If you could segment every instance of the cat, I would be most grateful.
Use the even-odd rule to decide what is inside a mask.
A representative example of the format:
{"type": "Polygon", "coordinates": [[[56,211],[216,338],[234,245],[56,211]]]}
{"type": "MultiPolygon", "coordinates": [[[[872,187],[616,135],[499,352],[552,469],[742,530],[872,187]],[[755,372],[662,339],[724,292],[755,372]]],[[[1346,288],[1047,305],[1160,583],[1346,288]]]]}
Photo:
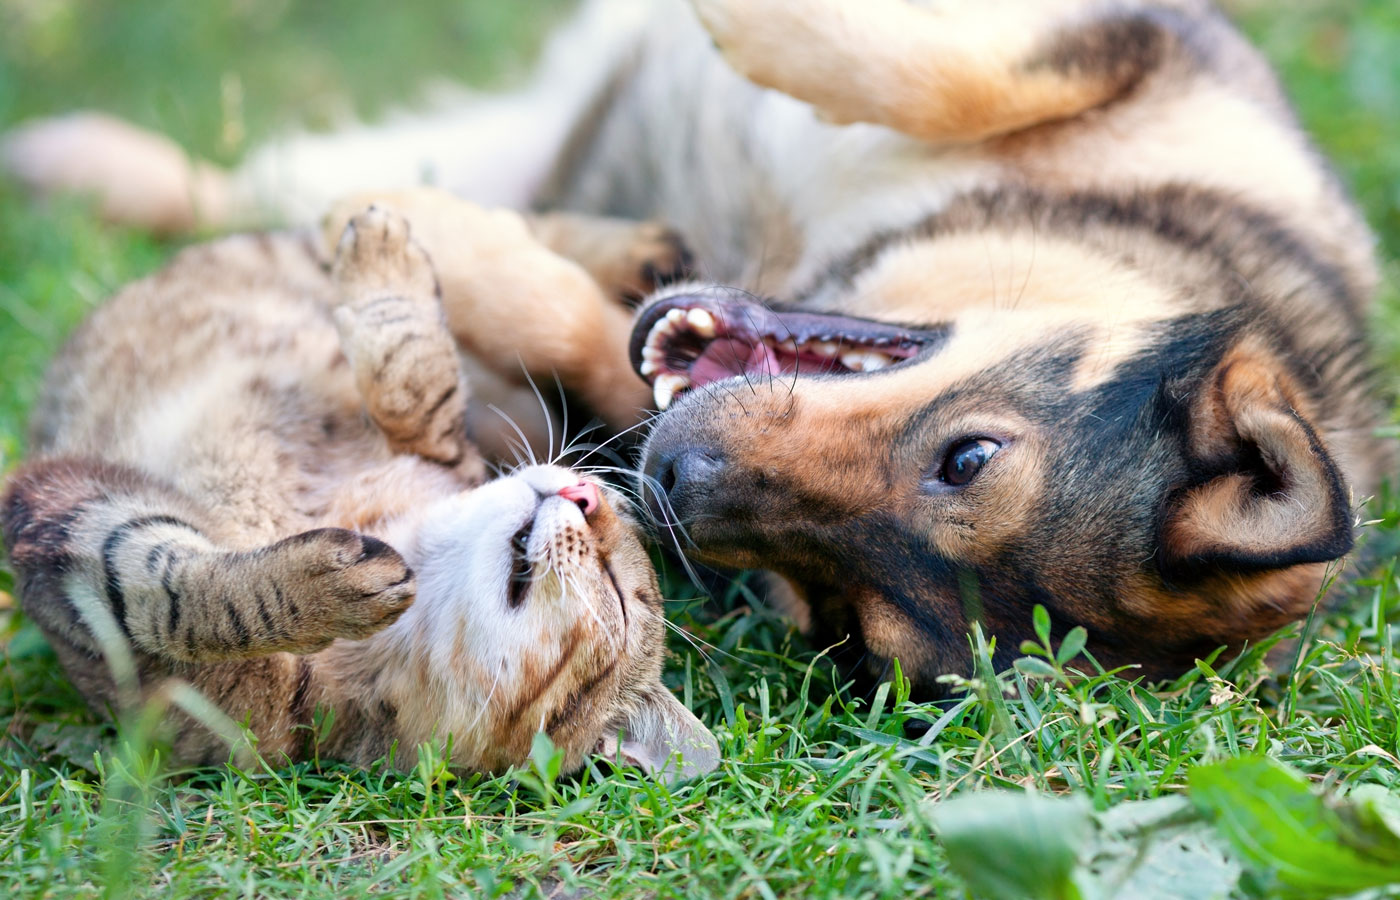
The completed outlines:
{"type": "MultiPolygon", "coordinates": [[[[455,336],[485,322],[454,295],[441,296],[432,262],[400,214],[374,206],[350,218],[328,271],[326,242],[309,231],[233,236],[182,251],[165,269],[120,291],[71,338],[50,371],[33,423],[32,459],[8,481],[0,518],[23,605],[93,708],[124,707],[163,691],[172,678],[187,682],[250,731],[265,758],[305,759],[311,753],[365,765],[394,752],[411,763],[411,748],[450,737],[450,760],[456,767],[494,772],[528,759],[534,735],[542,730],[563,751],[565,770],[582,766],[594,751],[678,778],[713,769],[718,745],[706,729],[659,681],[664,651],[663,600],[638,528],[613,492],[588,476],[553,465],[527,465],[483,484],[484,462],[463,427],[468,393],[455,336]]],[[[211,764],[229,757],[225,741],[178,708],[169,713],[174,754],[182,763],[211,764]]],[[[584,285],[586,276],[576,265],[540,246],[516,216],[515,230],[500,228],[501,217],[470,220],[486,229],[501,261],[551,258],[584,285]]],[[[489,240],[483,231],[453,235],[464,246],[489,240]]],[[[523,265],[518,280],[543,277],[540,265],[523,265]]]]}

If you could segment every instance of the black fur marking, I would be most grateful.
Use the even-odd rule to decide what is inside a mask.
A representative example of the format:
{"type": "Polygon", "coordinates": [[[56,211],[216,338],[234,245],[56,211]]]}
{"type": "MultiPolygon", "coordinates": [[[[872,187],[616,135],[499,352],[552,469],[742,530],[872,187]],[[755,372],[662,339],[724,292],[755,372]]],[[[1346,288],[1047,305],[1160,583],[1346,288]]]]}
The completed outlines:
{"type": "MultiPolygon", "coordinates": [[[[400,351],[407,345],[427,339],[427,336],[413,333],[404,334],[392,347],[385,351],[379,362],[375,375],[375,380],[379,381],[384,370],[388,368],[400,351]]],[[[410,317],[405,317],[401,319],[387,320],[377,323],[378,327],[400,321],[405,321],[410,317]]]]}
{"type": "Polygon", "coordinates": [[[615,669],[617,659],[613,659],[601,670],[568,695],[565,701],[548,719],[545,729],[546,734],[554,734],[580,711],[585,700],[615,669]]]}
{"type": "Polygon", "coordinates": [[[1120,193],[1081,191],[1059,194],[1018,187],[967,193],[933,215],[906,227],[880,232],[839,262],[798,295],[799,301],[833,285],[848,288],[891,249],[924,240],[977,231],[1024,229],[1080,237],[1090,248],[1103,246],[1095,230],[1107,228],[1145,234],[1216,262],[1223,276],[1211,282],[1218,288],[1228,283],[1229,301],[1237,303],[1253,300],[1248,284],[1250,271],[1241,267],[1242,258],[1257,258],[1269,266],[1293,265],[1305,271],[1323,297],[1333,300],[1359,330],[1363,325],[1362,301],[1353,293],[1340,268],[1327,261],[1279,219],[1228,194],[1177,182],[1151,189],[1120,193]]]}
{"type": "Polygon", "coordinates": [[[160,576],[161,585],[168,598],[169,609],[168,632],[173,638],[181,616],[182,595],[174,588],[175,567],[177,563],[183,560],[184,554],[172,548],[166,555],[164,566],[160,576]]]}
{"type": "Polygon", "coordinates": [[[163,543],[151,549],[147,556],[146,562],[146,566],[148,574],[154,576],[157,574],[162,558],[168,548],[168,543],[163,543]]]}
{"type": "Polygon", "coordinates": [[[126,619],[126,601],[116,565],[116,552],[134,531],[157,525],[171,525],[185,528],[198,534],[199,530],[189,523],[169,515],[153,515],[130,520],[114,528],[103,542],[101,553],[105,579],[106,594],[117,623],[127,638],[131,640],[131,632],[126,619]]]}
{"type": "Polygon", "coordinates": [[[286,597],[280,586],[274,580],[273,587],[274,595],[280,608],[284,610],[286,614],[295,619],[300,617],[300,609],[293,599],[286,597]]]}
{"type": "Polygon", "coordinates": [[[235,634],[235,646],[246,647],[250,641],[250,633],[247,627],[231,599],[225,599],[226,614],[235,634]]]}
{"type": "Polygon", "coordinates": [[[1101,441],[1122,440],[1140,424],[1143,415],[1155,415],[1162,421],[1172,418],[1183,428],[1185,410],[1163,393],[1171,388],[1177,393],[1193,393],[1187,388],[1219,361],[1237,336],[1248,316],[1242,309],[1233,307],[1204,313],[1187,314],[1155,325],[1169,338],[1150,341],[1143,351],[1120,364],[1107,380],[1074,397],[1069,411],[1078,418],[1079,427],[1101,441]]]}
{"type": "Polygon", "coordinates": [[[311,725],[312,714],[314,710],[311,704],[309,695],[312,670],[309,660],[305,657],[298,657],[293,694],[289,704],[289,715],[294,725],[311,725]]]}
{"type": "MultiPolygon", "coordinates": [[[[63,587],[63,578],[75,565],[69,546],[71,531],[85,512],[86,503],[77,503],[59,514],[46,516],[36,511],[22,493],[34,485],[16,480],[5,499],[0,515],[0,528],[16,577],[17,592],[24,609],[41,625],[53,641],[55,628],[66,629],[68,623],[79,621],[81,617],[63,587]],[[47,607],[57,607],[58,611],[50,612],[47,607]]],[[[90,659],[99,658],[93,647],[76,645],[71,638],[65,642],[90,659]]]]}
{"type": "Polygon", "coordinates": [[[380,559],[397,557],[397,552],[388,543],[368,535],[361,535],[362,551],[356,562],[361,563],[380,559]]]}
{"type": "Polygon", "coordinates": [[[254,592],[257,607],[257,611],[267,638],[271,639],[282,635],[283,631],[277,625],[269,613],[264,596],[261,592],[254,592]]]}
{"type": "Polygon", "coordinates": [[[1160,15],[1139,12],[1100,19],[1087,24],[1071,25],[1053,36],[1024,66],[1027,71],[1046,69],[1068,76],[1100,79],[1114,86],[1116,93],[1126,92],[1139,83],[1146,75],[1160,67],[1168,49],[1172,34],[1163,24],[1160,15]]]}
{"type": "Polygon", "coordinates": [[[424,418],[431,419],[450,400],[456,395],[459,389],[459,385],[454,383],[441,394],[424,414],[424,418]]]}

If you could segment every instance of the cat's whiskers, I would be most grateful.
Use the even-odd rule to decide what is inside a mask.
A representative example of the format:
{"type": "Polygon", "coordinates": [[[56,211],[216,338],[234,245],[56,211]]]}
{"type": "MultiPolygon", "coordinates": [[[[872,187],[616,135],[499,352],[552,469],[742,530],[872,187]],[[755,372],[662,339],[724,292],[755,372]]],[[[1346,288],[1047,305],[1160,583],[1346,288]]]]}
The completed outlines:
{"type": "Polygon", "coordinates": [[[506,665],[503,659],[496,668],[496,674],[491,686],[482,702],[476,717],[468,726],[468,732],[474,731],[477,726],[490,708],[493,699],[501,678],[501,674],[506,665]]]}
{"type": "MultiPolygon", "coordinates": [[[[554,442],[555,434],[551,412],[548,404],[543,397],[534,379],[526,369],[522,360],[518,356],[518,361],[525,378],[536,398],[545,420],[546,431],[548,438],[547,459],[554,460],[554,442]]],[[[563,434],[567,432],[567,404],[561,404],[563,420],[561,424],[561,446],[563,441],[563,434]]],[[[562,386],[556,374],[554,380],[559,389],[562,398],[562,386]]],[[[530,457],[535,458],[533,452],[530,457]]]]}
{"type": "Polygon", "coordinates": [[[493,404],[489,404],[487,408],[502,418],[516,434],[520,441],[520,446],[516,445],[514,441],[509,442],[517,463],[516,470],[527,464],[532,465],[537,464],[537,457],[532,445],[524,432],[509,414],[493,404]],[[525,453],[522,459],[521,448],[525,453]]]}

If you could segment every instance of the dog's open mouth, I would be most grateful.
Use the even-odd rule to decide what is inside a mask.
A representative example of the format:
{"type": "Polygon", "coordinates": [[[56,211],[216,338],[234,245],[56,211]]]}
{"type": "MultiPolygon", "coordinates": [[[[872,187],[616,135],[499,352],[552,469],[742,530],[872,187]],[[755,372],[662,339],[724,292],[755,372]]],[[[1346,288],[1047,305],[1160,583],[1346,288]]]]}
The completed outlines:
{"type": "Polygon", "coordinates": [[[772,376],[821,373],[844,374],[875,371],[897,365],[917,355],[939,333],[837,315],[776,310],[748,299],[687,293],[659,301],[647,309],[633,329],[630,350],[633,366],[653,387],[656,407],[663,411],[682,393],[732,376],[772,376]]]}

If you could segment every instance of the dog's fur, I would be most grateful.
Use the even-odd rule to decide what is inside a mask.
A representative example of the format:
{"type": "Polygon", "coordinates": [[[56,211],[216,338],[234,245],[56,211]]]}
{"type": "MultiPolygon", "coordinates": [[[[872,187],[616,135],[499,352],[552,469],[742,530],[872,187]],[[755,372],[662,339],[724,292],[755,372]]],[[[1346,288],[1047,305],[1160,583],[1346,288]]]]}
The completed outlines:
{"type": "MultiPolygon", "coordinates": [[[[292,216],[332,193],[434,170],[438,182],[485,200],[671,221],[685,234],[706,278],[772,299],[772,315],[732,291],[697,283],[666,290],[641,311],[631,362],[659,384],[658,400],[689,388],[650,432],[642,468],[656,515],[699,560],[774,571],[798,614],[816,631],[857,636],[874,673],[896,657],[920,685],[967,666],[967,623],[980,618],[1006,660],[1029,633],[1033,603],[1048,607],[1058,633],[1083,624],[1098,660],[1168,675],[1221,645],[1236,648],[1306,613],[1330,563],[1352,548],[1355,506],[1392,470],[1388,449],[1379,443],[1363,331],[1376,274],[1367,228],[1297,124],[1267,65],[1218,12],[1201,0],[1020,0],[912,3],[895,0],[697,0],[691,5],[598,0],[551,50],[540,80],[519,95],[377,133],[291,141],[262,151],[229,180],[186,166],[152,227],[236,218],[273,204],[292,216]],[[948,478],[964,451],[987,457],[970,481],[948,478]],[[530,124],[522,132],[497,129],[513,109],[530,124]]],[[[84,184],[68,129],[115,127],[76,119],[34,128],[9,143],[9,166],[42,185],[84,184]]]]}

